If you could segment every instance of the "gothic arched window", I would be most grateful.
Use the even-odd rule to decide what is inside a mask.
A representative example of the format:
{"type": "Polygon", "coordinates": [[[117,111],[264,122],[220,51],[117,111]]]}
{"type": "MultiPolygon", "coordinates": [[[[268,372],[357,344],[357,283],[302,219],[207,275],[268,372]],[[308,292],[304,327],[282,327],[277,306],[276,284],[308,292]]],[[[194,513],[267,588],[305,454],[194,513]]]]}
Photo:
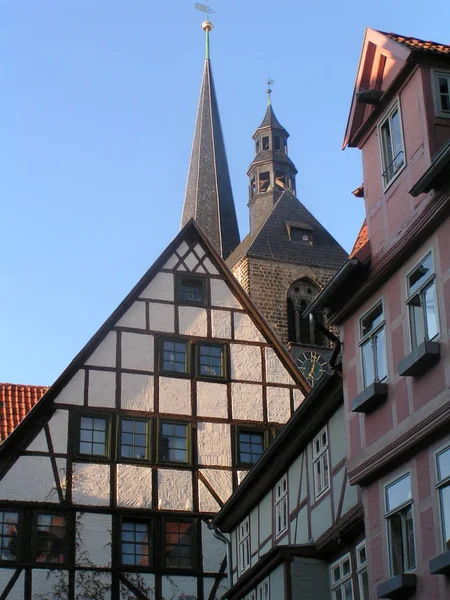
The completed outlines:
{"type": "Polygon", "coordinates": [[[288,341],[300,344],[322,346],[326,345],[324,337],[314,326],[308,316],[302,318],[302,314],[319,292],[319,288],[307,279],[299,279],[292,284],[288,290],[287,299],[288,333],[288,341]]]}

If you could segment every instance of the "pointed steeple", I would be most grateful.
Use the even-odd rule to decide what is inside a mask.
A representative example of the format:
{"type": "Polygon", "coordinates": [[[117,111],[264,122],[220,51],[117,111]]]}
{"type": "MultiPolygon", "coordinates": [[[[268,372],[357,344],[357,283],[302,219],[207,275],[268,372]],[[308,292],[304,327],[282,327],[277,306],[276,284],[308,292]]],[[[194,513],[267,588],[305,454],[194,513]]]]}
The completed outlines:
{"type": "Polygon", "coordinates": [[[295,177],[297,170],[288,155],[287,146],[288,132],[279,122],[275,115],[271,102],[271,91],[270,86],[267,91],[268,95],[268,106],[262,122],[253,135],[255,142],[255,157],[251,164],[247,173],[250,179],[249,196],[250,232],[255,233],[264,222],[284,190],[290,190],[295,194],[295,177]]]}
{"type": "Polygon", "coordinates": [[[226,259],[239,243],[240,239],[232,190],[213,77],[209,55],[209,33],[213,24],[206,20],[202,26],[206,33],[206,55],[189,170],[182,217],[181,226],[185,225],[193,217],[208,237],[221,256],[226,259]]]}

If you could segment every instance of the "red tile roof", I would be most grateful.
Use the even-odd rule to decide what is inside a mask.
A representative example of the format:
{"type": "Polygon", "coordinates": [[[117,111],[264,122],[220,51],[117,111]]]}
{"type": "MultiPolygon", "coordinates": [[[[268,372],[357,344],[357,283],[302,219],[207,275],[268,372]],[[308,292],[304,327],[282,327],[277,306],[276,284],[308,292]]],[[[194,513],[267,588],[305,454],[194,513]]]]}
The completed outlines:
{"type": "Polygon", "coordinates": [[[356,240],[353,248],[348,258],[353,258],[357,254],[359,250],[363,247],[369,242],[368,229],[367,224],[365,219],[356,240]]]}
{"type": "Polygon", "coordinates": [[[442,44],[435,42],[422,40],[414,37],[404,36],[390,32],[380,32],[388,37],[406,46],[413,51],[430,52],[450,56],[450,45],[442,44]]]}
{"type": "Polygon", "coordinates": [[[4,441],[23,419],[48,389],[48,387],[5,383],[0,383],[0,442],[4,441]]]}

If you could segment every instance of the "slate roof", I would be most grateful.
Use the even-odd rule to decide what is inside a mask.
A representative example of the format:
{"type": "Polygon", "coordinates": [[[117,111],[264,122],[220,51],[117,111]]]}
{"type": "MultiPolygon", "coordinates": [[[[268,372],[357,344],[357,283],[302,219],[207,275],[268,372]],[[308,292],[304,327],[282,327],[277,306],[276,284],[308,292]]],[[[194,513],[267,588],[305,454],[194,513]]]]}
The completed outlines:
{"type": "Polygon", "coordinates": [[[261,124],[257,130],[267,127],[282,129],[287,133],[285,129],[279,122],[274,113],[271,103],[269,103],[266,111],[265,115],[261,124]]]}
{"type": "Polygon", "coordinates": [[[289,262],[293,262],[305,265],[333,268],[338,268],[347,258],[347,253],[339,244],[291,192],[287,189],[280,197],[262,226],[256,233],[247,235],[226,262],[231,269],[245,254],[250,257],[289,262]],[[287,224],[293,222],[303,223],[311,228],[313,232],[313,244],[305,243],[301,241],[290,241],[287,224]]]}
{"type": "Polygon", "coordinates": [[[197,221],[216,249],[223,258],[227,258],[240,242],[238,226],[223,136],[210,60],[206,58],[204,69],[187,182],[181,225],[183,227],[192,217],[197,221]]]}
{"type": "Polygon", "coordinates": [[[37,403],[49,387],[6,383],[0,383],[0,442],[2,442],[17,426],[37,403]]]}
{"type": "Polygon", "coordinates": [[[408,47],[412,51],[429,52],[442,55],[450,55],[450,45],[442,44],[436,42],[423,40],[413,37],[400,35],[396,33],[379,31],[391,39],[408,47]]]}

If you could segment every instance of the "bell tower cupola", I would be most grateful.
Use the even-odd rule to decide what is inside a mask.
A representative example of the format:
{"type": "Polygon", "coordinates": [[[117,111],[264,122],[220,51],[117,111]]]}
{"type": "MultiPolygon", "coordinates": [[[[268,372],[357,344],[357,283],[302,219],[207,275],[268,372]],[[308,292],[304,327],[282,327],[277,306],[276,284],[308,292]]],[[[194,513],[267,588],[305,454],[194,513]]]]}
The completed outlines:
{"type": "Polygon", "coordinates": [[[280,196],[287,188],[295,195],[296,188],[295,183],[295,177],[297,170],[288,155],[287,144],[289,133],[278,121],[273,110],[271,102],[271,91],[270,84],[267,90],[268,98],[268,104],[265,116],[261,124],[256,130],[253,136],[255,143],[255,156],[247,172],[250,180],[249,193],[250,233],[256,232],[262,225],[280,196]]]}

